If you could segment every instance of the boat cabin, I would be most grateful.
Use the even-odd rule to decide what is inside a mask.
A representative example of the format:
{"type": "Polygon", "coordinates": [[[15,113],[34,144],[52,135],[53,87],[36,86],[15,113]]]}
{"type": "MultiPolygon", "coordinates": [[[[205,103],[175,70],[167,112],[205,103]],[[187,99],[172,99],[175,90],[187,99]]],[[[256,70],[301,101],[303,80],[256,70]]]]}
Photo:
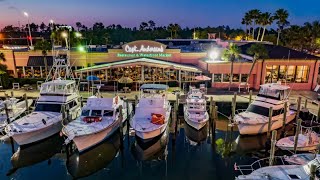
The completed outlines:
{"type": "Polygon", "coordinates": [[[260,88],[259,92],[257,96],[259,97],[263,97],[273,99],[282,101],[283,100],[288,98],[289,92],[290,87],[288,86],[283,85],[276,83],[268,83],[270,84],[265,84],[260,86],[260,88]]]}
{"type": "Polygon", "coordinates": [[[52,80],[54,81],[49,81],[42,84],[41,86],[40,95],[70,95],[78,92],[77,88],[76,81],[72,80],[52,80]]]}

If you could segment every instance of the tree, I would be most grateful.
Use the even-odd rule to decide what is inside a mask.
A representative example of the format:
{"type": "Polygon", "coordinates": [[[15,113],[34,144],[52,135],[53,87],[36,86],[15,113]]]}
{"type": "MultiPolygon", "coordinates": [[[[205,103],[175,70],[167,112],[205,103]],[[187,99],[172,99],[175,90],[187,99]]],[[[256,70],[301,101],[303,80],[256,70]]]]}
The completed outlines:
{"type": "Polygon", "coordinates": [[[6,62],[6,59],[4,53],[1,52],[0,55],[0,61],[5,62],[6,62]]]}
{"type": "Polygon", "coordinates": [[[140,32],[142,30],[146,30],[147,26],[148,28],[148,23],[145,22],[141,22],[140,27],[139,26],[140,32]]]}
{"type": "Polygon", "coordinates": [[[149,25],[150,30],[154,30],[156,24],[155,23],[153,20],[149,20],[148,23],[148,27],[149,25]]]}
{"type": "Polygon", "coordinates": [[[173,28],[174,30],[173,26],[175,26],[173,24],[169,24],[167,28],[168,31],[170,32],[171,36],[170,35],[171,39],[173,39],[173,28]]]}
{"type": "Polygon", "coordinates": [[[252,44],[247,50],[247,54],[252,55],[253,55],[253,62],[249,72],[245,87],[246,87],[249,81],[250,75],[251,77],[252,72],[257,60],[261,58],[268,58],[268,52],[265,46],[265,45],[258,43],[254,44],[252,44]]]}
{"type": "Polygon", "coordinates": [[[76,26],[79,32],[80,28],[82,28],[82,26],[81,22],[76,22],[76,26]]]}
{"type": "Polygon", "coordinates": [[[38,42],[35,44],[35,50],[41,50],[44,60],[45,68],[45,72],[48,73],[48,64],[46,56],[47,56],[47,51],[51,50],[51,45],[48,41],[44,40],[40,41],[36,41],[38,42]]]}
{"type": "MultiPolygon", "coordinates": [[[[5,86],[5,88],[8,84],[8,80],[7,82],[8,78],[7,71],[7,66],[3,64],[0,64],[0,78],[1,86],[5,86]]],[[[0,61],[2,62],[6,62],[6,58],[4,53],[0,52],[0,61]]]]}
{"type": "Polygon", "coordinates": [[[231,85],[233,77],[233,67],[235,59],[239,57],[240,51],[240,50],[237,45],[236,45],[232,43],[231,43],[228,48],[229,49],[225,49],[222,54],[222,59],[226,61],[231,61],[230,77],[229,80],[229,92],[231,88],[231,85]]]}
{"type": "Polygon", "coordinates": [[[252,9],[254,10],[250,10],[248,13],[249,16],[253,22],[253,28],[252,37],[254,40],[255,36],[255,26],[257,22],[257,20],[259,17],[261,13],[261,11],[257,9],[252,9]]]}
{"type": "Polygon", "coordinates": [[[259,26],[258,33],[256,40],[259,41],[261,30],[262,24],[262,20],[263,16],[260,14],[262,13],[260,13],[258,18],[256,22],[259,26]]]}
{"type": "Polygon", "coordinates": [[[271,16],[271,13],[267,12],[263,13],[261,15],[261,24],[263,27],[263,32],[261,37],[261,41],[263,41],[265,32],[267,26],[272,24],[273,20],[273,16],[271,16]]]}
{"type": "Polygon", "coordinates": [[[47,27],[46,26],[43,22],[39,25],[41,26],[39,27],[42,33],[44,32],[47,27]]]}
{"type": "Polygon", "coordinates": [[[248,36],[250,36],[250,31],[251,27],[250,27],[252,23],[252,20],[248,13],[249,12],[245,13],[245,15],[242,19],[242,22],[241,23],[245,25],[246,36],[246,40],[248,40],[248,36]],[[249,27],[249,33],[248,30],[248,25],[249,27]]]}
{"type": "Polygon", "coordinates": [[[173,24],[172,30],[173,30],[175,37],[176,39],[177,37],[177,32],[181,30],[181,29],[180,25],[179,25],[175,23],[176,24],[173,24]]]}
{"type": "Polygon", "coordinates": [[[290,24],[287,20],[289,16],[289,14],[287,10],[282,9],[278,9],[275,13],[274,15],[274,19],[278,21],[276,23],[278,26],[278,32],[277,41],[277,45],[279,44],[279,40],[280,34],[283,29],[290,24]]]}

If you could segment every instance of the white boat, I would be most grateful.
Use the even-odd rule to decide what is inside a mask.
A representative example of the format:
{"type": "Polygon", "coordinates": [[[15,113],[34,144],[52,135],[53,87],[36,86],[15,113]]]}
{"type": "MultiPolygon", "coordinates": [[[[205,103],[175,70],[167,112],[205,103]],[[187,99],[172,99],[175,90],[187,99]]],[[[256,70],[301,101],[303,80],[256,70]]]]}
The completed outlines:
{"type": "MultiPolygon", "coordinates": [[[[8,113],[9,117],[9,121],[12,122],[22,115],[22,114],[26,112],[26,110],[30,108],[33,102],[33,100],[31,99],[27,99],[27,103],[26,105],[26,101],[22,101],[18,102],[19,100],[15,98],[11,98],[2,102],[3,108],[0,112],[0,132],[2,132],[7,124],[7,118],[8,120],[6,113],[4,109],[4,103],[8,104],[7,105],[8,113]]],[[[0,107],[2,107],[1,104],[0,107]]]]}
{"type": "Polygon", "coordinates": [[[295,118],[296,112],[289,109],[288,95],[289,87],[284,85],[278,84],[265,84],[260,86],[260,90],[256,98],[249,106],[246,110],[237,114],[234,119],[236,124],[238,125],[238,128],[241,135],[253,135],[260,134],[264,133],[268,131],[269,113],[269,108],[272,107],[273,109],[271,127],[271,131],[282,127],[284,114],[284,103],[287,102],[288,106],[286,116],[286,120],[285,124],[287,124],[295,118]]]}
{"type": "Polygon", "coordinates": [[[262,179],[275,180],[284,180],[289,179],[287,180],[296,179],[309,179],[311,174],[310,169],[312,164],[316,166],[316,175],[317,175],[316,179],[319,179],[318,174],[319,176],[320,161],[319,163],[320,159],[319,156],[312,160],[307,162],[303,159],[298,157],[300,156],[299,155],[295,157],[291,157],[287,158],[288,160],[284,158],[281,159],[280,162],[282,161],[282,165],[278,165],[270,166],[263,167],[261,160],[257,161],[250,165],[241,166],[237,166],[235,165],[236,170],[238,170],[242,172],[242,173],[248,170],[253,171],[249,174],[245,175],[244,174],[237,177],[235,178],[238,180],[258,180],[262,179]],[[254,170],[253,167],[261,167],[258,169],[254,170]]]}
{"type": "Polygon", "coordinates": [[[35,110],[30,114],[19,119],[6,126],[5,131],[9,137],[11,137],[21,146],[38,142],[47,138],[57,133],[61,130],[63,117],[68,114],[68,118],[66,119],[72,120],[78,117],[81,112],[80,101],[80,96],[77,82],[73,79],[70,67],[70,61],[68,59],[54,59],[54,64],[45,83],[41,84],[40,95],[35,106],[35,110]],[[66,111],[64,115],[62,113],[63,106],[66,111]]]}
{"type": "Polygon", "coordinates": [[[132,110],[132,106],[130,102],[128,105],[118,96],[113,97],[115,98],[102,98],[92,97],[88,98],[87,104],[82,108],[81,116],[67,125],[63,127],[62,132],[67,138],[65,142],[68,143],[72,140],[80,153],[91,148],[106,139],[110,136],[119,128],[121,123],[122,123],[126,120],[128,116],[127,112],[131,114],[132,110]],[[122,120],[120,116],[120,105],[122,107],[122,120]]]}
{"type": "MultiPolygon", "coordinates": [[[[316,150],[319,143],[319,135],[313,131],[309,130],[306,130],[308,131],[299,134],[298,137],[297,147],[296,150],[299,151],[309,151],[316,150]]],[[[294,142],[295,136],[290,136],[281,139],[277,141],[276,146],[283,150],[287,150],[292,151],[294,150],[294,142]]]]}
{"type": "Polygon", "coordinates": [[[167,100],[167,96],[165,91],[168,89],[168,85],[156,84],[145,84],[140,87],[141,93],[140,97],[139,102],[136,106],[135,110],[135,114],[130,122],[131,127],[135,130],[135,134],[142,139],[150,139],[160,135],[164,132],[168,125],[169,120],[171,111],[171,107],[169,101],[167,100]]]}
{"type": "Polygon", "coordinates": [[[187,123],[194,128],[198,130],[199,130],[205,126],[209,119],[209,117],[208,113],[206,109],[206,102],[204,94],[200,89],[197,89],[191,88],[187,96],[186,103],[186,105],[184,107],[184,118],[187,123]]]}

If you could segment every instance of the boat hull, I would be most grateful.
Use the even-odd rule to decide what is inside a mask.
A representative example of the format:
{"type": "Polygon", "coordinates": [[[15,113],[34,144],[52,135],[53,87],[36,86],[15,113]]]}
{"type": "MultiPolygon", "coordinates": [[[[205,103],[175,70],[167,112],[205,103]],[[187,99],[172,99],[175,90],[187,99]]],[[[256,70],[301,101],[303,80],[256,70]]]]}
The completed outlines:
{"type": "MultiPolygon", "coordinates": [[[[252,124],[243,123],[239,123],[238,126],[239,131],[241,135],[254,135],[266,133],[268,130],[268,123],[252,124]]],[[[275,120],[271,122],[271,131],[279,128],[282,127],[282,123],[283,123],[282,119],[280,120],[275,120]]],[[[290,123],[295,117],[295,113],[288,115],[286,119],[286,124],[290,123]]]]}
{"type": "MultiPolygon", "coordinates": [[[[301,151],[303,152],[308,151],[312,151],[317,149],[317,145],[311,145],[309,146],[299,147],[299,145],[296,149],[296,151],[301,151]]],[[[290,146],[285,146],[277,145],[277,147],[283,150],[294,151],[294,147],[290,146]]]]}
{"type": "Polygon", "coordinates": [[[79,153],[85,152],[85,151],[90,149],[91,148],[92,148],[112,135],[120,126],[120,119],[119,119],[103,130],[99,132],[87,135],[79,136],[74,137],[73,140],[77,148],[79,153]]]}
{"type": "Polygon", "coordinates": [[[61,130],[62,126],[61,122],[59,120],[59,122],[38,130],[36,131],[28,132],[24,133],[14,134],[12,137],[19,146],[24,146],[42,141],[43,140],[52,136],[57,133],[61,130]]]}
{"type": "Polygon", "coordinates": [[[161,127],[158,129],[152,130],[154,131],[144,132],[137,131],[135,132],[136,136],[137,136],[142,139],[147,140],[147,139],[151,139],[160,135],[166,130],[167,124],[166,125],[161,127]]]}

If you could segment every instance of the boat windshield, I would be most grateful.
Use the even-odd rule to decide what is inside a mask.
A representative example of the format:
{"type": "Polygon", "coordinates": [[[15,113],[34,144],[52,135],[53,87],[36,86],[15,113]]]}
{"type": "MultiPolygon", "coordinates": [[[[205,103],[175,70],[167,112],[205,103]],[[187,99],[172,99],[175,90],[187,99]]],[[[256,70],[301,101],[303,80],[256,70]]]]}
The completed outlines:
{"type": "Polygon", "coordinates": [[[113,110],[105,110],[103,116],[107,117],[112,116],[113,116],[114,112],[113,110]]]}
{"type": "Polygon", "coordinates": [[[268,117],[269,115],[269,109],[265,107],[260,106],[252,104],[250,104],[246,111],[251,112],[253,113],[262,115],[268,117]]]}
{"type": "Polygon", "coordinates": [[[101,116],[102,112],[101,110],[92,110],[91,115],[92,116],[101,116]]]}
{"type": "Polygon", "coordinates": [[[61,104],[37,104],[35,110],[36,111],[41,111],[56,112],[61,112],[61,104]]]}
{"type": "Polygon", "coordinates": [[[90,110],[82,110],[81,116],[89,116],[90,112],[90,110]]]}

